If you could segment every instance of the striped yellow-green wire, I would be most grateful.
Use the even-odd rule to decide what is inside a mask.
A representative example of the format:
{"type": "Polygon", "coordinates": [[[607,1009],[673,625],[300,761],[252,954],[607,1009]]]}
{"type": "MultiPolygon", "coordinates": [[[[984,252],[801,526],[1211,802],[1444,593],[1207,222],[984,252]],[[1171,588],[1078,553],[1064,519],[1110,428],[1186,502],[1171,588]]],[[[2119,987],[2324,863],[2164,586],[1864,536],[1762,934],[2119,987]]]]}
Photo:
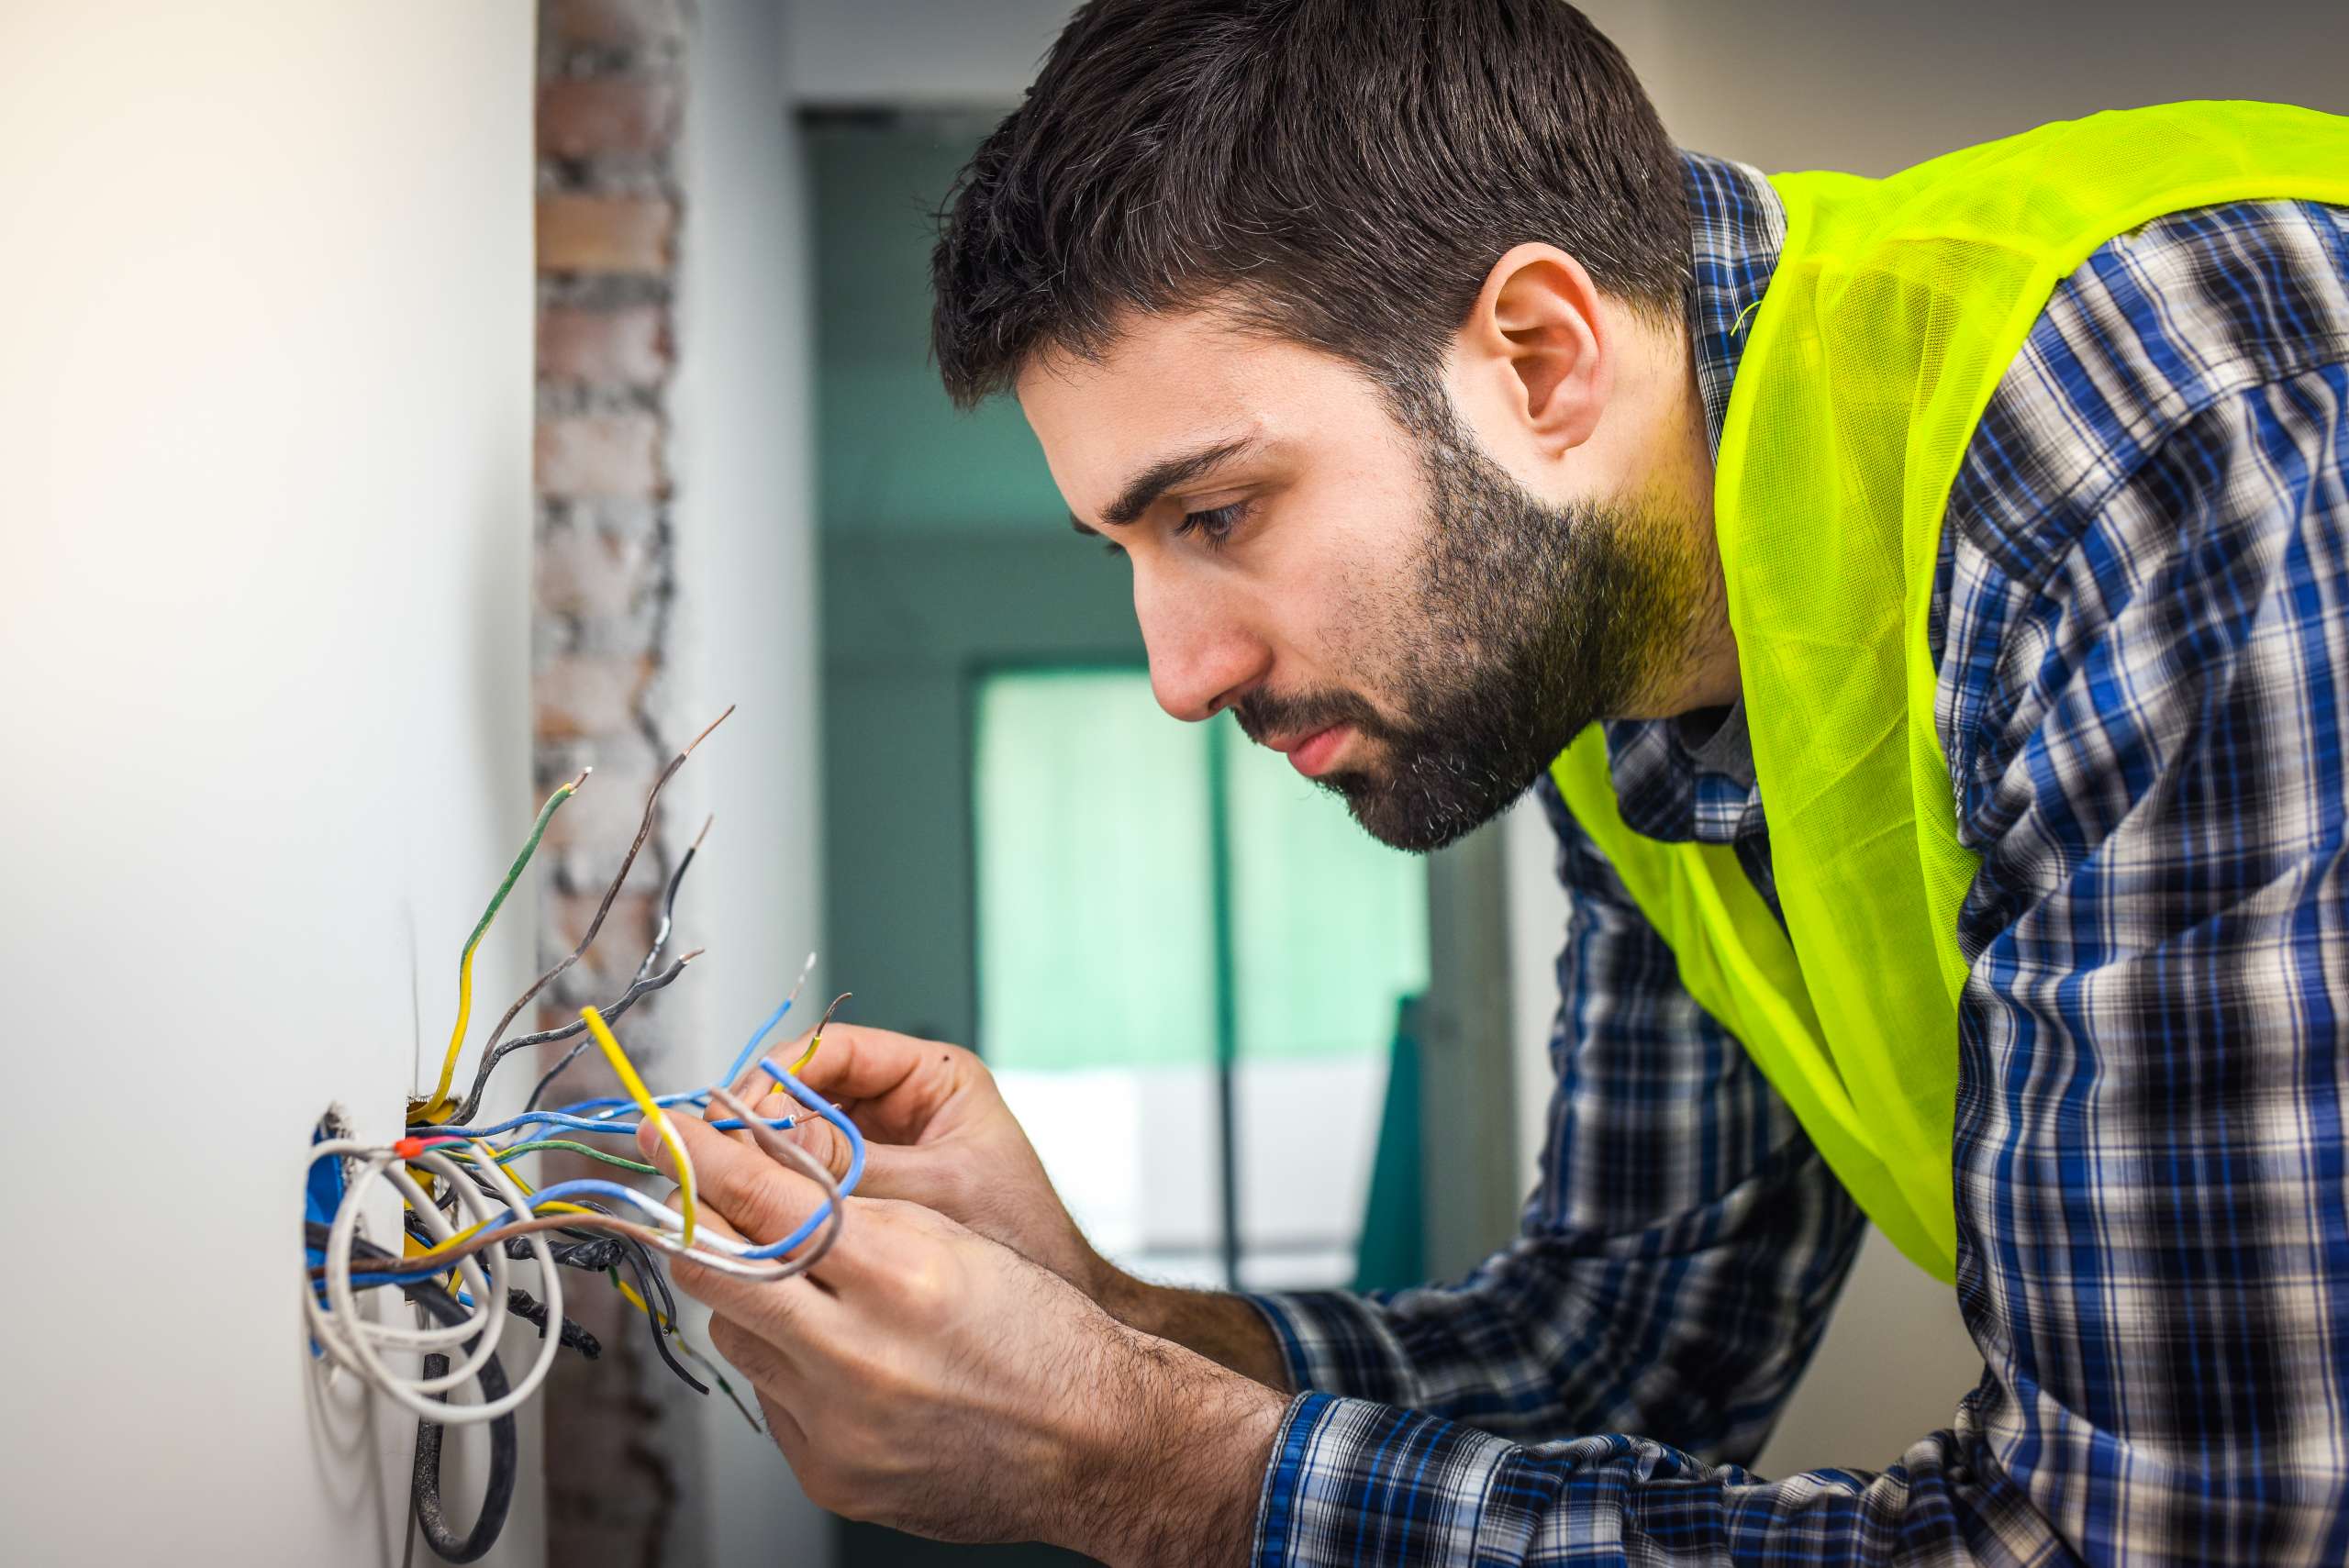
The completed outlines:
{"type": "Polygon", "coordinates": [[[689,1154],[663,1109],[659,1106],[596,1006],[582,1007],[581,1016],[626,1091],[660,1134],[674,1158],[683,1222],[679,1244],[690,1247],[695,1240],[696,1217],[695,1175],[689,1154]]]}
{"type": "Polygon", "coordinates": [[[458,1014],[434,1094],[412,1119],[444,1120],[450,1103],[450,1093],[470,1018],[473,962],[477,949],[499,910],[527,866],[557,809],[583,784],[588,771],[583,771],[577,777],[558,787],[544,803],[527,839],[492,897],[463,948],[460,962],[458,1014]]]}
{"type": "Polygon", "coordinates": [[[527,1153],[549,1150],[558,1150],[584,1155],[597,1162],[640,1173],[657,1174],[657,1168],[650,1164],[618,1156],[574,1140],[557,1139],[529,1140],[505,1148],[495,1155],[496,1162],[503,1165],[527,1153]]]}

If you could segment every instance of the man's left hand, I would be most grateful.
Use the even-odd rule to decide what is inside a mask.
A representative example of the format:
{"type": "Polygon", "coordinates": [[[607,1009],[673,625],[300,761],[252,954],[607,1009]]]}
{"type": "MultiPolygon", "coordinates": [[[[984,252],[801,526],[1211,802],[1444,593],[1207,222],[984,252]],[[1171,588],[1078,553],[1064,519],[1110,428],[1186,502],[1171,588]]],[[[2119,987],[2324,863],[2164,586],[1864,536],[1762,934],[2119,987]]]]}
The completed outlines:
{"type": "MultiPolygon", "coordinates": [[[[1260,1486],[1286,1397],[1174,1344],[1130,1330],[1054,1274],[931,1210],[899,1200],[849,1198],[839,1243],[806,1275],[781,1282],[747,1282],[677,1259],[672,1268],[677,1285],[712,1308],[712,1342],[752,1380],[776,1442],[811,1499],[834,1512],[954,1541],[1044,1540],[1116,1564],[1242,1562],[1247,1552],[1260,1486]]],[[[722,1215],[733,1232],[763,1244],[785,1237],[822,1202],[814,1184],[695,1118],[672,1117],[694,1162],[703,1225],[722,1215]]],[[[649,1124],[639,1136],[647,1156],[674,1176],[667,1148],[649,1124]]]]}

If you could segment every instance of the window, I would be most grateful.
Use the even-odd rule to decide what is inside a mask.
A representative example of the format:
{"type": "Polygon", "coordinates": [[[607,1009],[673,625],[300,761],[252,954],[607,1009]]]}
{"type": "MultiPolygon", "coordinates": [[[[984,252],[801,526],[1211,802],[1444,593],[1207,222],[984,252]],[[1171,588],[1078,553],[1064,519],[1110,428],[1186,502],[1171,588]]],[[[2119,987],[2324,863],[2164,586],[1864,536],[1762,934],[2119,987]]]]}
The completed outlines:
{"type": "Polygon", "coordinates": [[[1078,1220],[1106,1254],[1155,1277],[1257,1287],[1342,1284],[1352,1280],[1398,1000],[1426,984],[1424,868],[1362,834],[1341,807],[1225,723],[1178,726],[1155,708],[1143,671],[1115,667],[1001,671],[980,680],[974,724],[979,1043],[1078,1220]]]}

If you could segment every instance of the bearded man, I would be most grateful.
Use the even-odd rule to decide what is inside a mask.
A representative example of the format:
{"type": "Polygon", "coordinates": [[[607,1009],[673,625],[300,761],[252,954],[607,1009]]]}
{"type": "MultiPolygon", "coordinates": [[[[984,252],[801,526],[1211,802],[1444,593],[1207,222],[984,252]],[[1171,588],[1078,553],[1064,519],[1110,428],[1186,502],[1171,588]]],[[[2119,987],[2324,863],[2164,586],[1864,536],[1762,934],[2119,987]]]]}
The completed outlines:
{"type": "MultiPolygon", "coordinates": [[[[1094,0],[960,179],[936,253],[935,353],[957,400],[1016,395],[1076,523],[1125,553],[1157,699],[1180,720],[1230,714],[1395,846],[1442,846],[1538,788],[1570,895],[1548,1147],[1520,1240],[1464,1281],[1380,1297],[1181,1293],[1127,1277],[1085,1245],[974,1057],[876,1030],[835,1029],[810,1073],[875,1142],[840,1246],[806,1279],[761,1287],[678,1267],[758,1387],[785,1454],[818,1503],[951,1539],[1057,1540],[1114,1563],[2336,1563],[2349,1560],[2349,123],[2274,105],[2187,104],[2044,127],[1885,179],[1762,173],[1675,148],[1620,55],[1556,0],[1094,0]],[[1944,1429],[1860,1468],[1766,1481],[1743,1471],[1810,1354],[1866,1218],[1954,1289],[1986,1367],[1944,1429]]],[[[690,1126],[704,1199],[762,1241],[800,1222],[814,1191],[748,1147],[690,1126]]]]}

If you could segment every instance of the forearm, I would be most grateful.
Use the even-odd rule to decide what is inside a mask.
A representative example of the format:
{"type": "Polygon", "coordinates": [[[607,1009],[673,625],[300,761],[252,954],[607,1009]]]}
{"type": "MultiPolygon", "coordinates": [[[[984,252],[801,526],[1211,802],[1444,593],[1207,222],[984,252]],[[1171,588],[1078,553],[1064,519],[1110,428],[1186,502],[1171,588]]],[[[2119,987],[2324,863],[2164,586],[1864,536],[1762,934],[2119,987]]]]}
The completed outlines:
{"type": "Polygon", "coordinates": [[[1292,1391],[1286,1359],[1264,1314],[1244,1296],[1227,1293],[1177,1289],[1141,1282],[1104,1262],[1092,1293],[1103,1307],[1130,1327],[1159,1339],[1168,1340],[1282,1394],[1292,1391]]]}
{"type": "Polygon", "coordinates": [[[1104,1440],[1071,1485],[1072,1518],[1063,1542],[1116,1568],[1207,1568],[1247,1562],[1274,1440],[1289,1402],[1283,1394],[1218,1365],[1177,1343],[1136,1332],[1113,1385],[1101,1389],[1104,1440]]]}

